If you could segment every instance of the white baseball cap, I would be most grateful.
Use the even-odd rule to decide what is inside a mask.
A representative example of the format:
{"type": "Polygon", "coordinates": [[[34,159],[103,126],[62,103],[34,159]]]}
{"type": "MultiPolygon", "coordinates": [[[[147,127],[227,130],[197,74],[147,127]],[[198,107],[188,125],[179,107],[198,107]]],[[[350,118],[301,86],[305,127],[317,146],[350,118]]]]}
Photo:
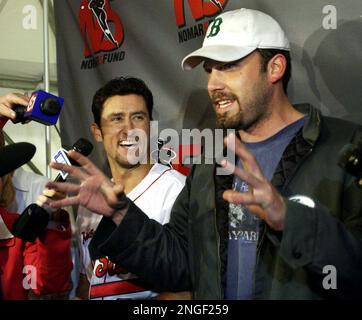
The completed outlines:
{"type": "Polygon", "coordinates": [[[186,56],[183,60],[181,65],[184,70],[190,70],[207,58],[217,61],[226,62],[234,61],[243,58],[258,48],[263,49],[271,49],[290,50],[290,44],[284,32],[276,20],[264,13],[256,10],[242,8],[236,10],[225,12],[215,18],[208,28],[206,34],[202,47],[186,56]]]}

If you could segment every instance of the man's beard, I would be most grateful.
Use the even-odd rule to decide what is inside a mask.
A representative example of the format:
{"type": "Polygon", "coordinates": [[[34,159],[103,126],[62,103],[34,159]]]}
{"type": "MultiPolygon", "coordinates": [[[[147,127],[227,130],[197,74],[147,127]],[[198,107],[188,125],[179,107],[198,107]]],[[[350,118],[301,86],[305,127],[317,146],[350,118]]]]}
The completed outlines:
{"type": "Polygon", "coordinates": [[[216,128],[221,129],[232,129],[239,130],[243,129],[241,118],[241,114],[240,113],[237,115],[233,117],[229,117],[227,113],[223,113],[225,114],[216,114],[216,128]]]}
{"type": "Polygon", "coordinates": [[[216,128],[227,129],[242,130],[247,131],[257,126],[258,124],[269,116],[270,112],[268,109],[268,105],[271,99],[271,92],[264,85],[263,87],[260,83],[255,85],[252,91],[254,95],[247,100],[244,104],[244,110],[241,109],[239,100],[234,96],[232,95],[239,107],[239,111],[235,114],[229,115],[233,111],[222,113],[223,114],[216,113],[216,128]]]}
{"type": "Polygon", "coordinates": [[[130,169],[135,168],[143,164],[149,163],[149,149],[147,145],[141,143],[137,147],[133,149],[129,149],[127,153],[123,153],[123,154],[116,153],[114,160],[117,164],[119,166],[126,169],[130,169]]]}

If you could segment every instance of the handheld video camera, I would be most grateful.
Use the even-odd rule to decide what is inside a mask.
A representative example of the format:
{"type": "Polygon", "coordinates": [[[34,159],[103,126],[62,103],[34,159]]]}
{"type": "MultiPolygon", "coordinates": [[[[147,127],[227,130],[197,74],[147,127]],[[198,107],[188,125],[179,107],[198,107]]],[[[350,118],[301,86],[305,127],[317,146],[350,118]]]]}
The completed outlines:
{"type": "Polygon", "coordinates": [[[355,145],[349,144],[345,146],[340,150],[339,154],[339,158],[338,165],[356,178],[356,183],[358,187],[362,188],[362,141],[360,141],[355,145]]]}
{"type": "Polygon", "coordinates": [[[13,110],[16,114],[16,118],[12,123],[24,123],[31,120],[41,123],[45,125],[52,125],[56,124],[60,114],[64,101],[64,99],[49,93],[42,90],[38,90],[33,92],[28,103],[27,107],[19,105],[14,106],[13,110]]]}
{"type": "MultiPolygon", "coordinates": [[[[44,208],[34,203],[26,207],[19,217],[14,223],[11,230],[12,234],[17,237],[30,242],[34,242],[45,230],[50,220],[50,215],[44,208]]],[[[80,138],[73,144],[72,149],[84,155],[84,156],[88,156],[93,150],[93,146],[91,142],[84,138],[80,138]]],[[[61,162],[80,166],[79,164],[69,158],[68,157],[67,152],[62,149],[60,151],[62,161],[57,161],[57,157],[59,157],[59,150],[54,158],[56,162],[61,162]]],[[[56,182],[65,182],[68,174],[61,173],[53,180],[56,182]]]]}

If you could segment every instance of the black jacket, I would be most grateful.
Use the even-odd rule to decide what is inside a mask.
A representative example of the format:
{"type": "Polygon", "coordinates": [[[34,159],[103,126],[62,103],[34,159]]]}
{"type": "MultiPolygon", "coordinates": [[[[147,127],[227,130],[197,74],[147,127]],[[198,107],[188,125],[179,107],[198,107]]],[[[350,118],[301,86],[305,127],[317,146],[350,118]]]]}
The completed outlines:
{"type": "MultiPolygon", "coordinates": [[[[302,105],[297,108],[307,114],[305,125],[287,147],[273,177],[272,182],[285,198],[287,209],[284,232],[277,232],[264,225],[258,242],[256,267],[254,273],[254,295],[256,299],[296,299],[357,298],[362,287],[362,191],[358,189],[353,178],[337,165],[339,150],[348,143],[355,143],[361,139],[361,128],[354,124],[334,118],[322,117],[318,111],[309,105],[302,105]],[[291,196],[302,195],[312,199],[315,204],[314,208],[289,200],[291,196]],[[335,270],[337,277],[337,289],[328,289],[329,278],[335,270]]],[[[225,274],[227,261],[228,225],[228,205],[222,198],[223,191],[231,188],[232,176],[215,176],[215,165],[195,165],[190,173],[184,188],[175,202],[169,223],[163,227],[148,217],[132,204],[122,223],[117,227],[109,218],[103,218],[90,245],[91,258],[107,255],[111,260],[165,290],[192,290],[195,299],[220,299],[224,297],[225,274]]]]}

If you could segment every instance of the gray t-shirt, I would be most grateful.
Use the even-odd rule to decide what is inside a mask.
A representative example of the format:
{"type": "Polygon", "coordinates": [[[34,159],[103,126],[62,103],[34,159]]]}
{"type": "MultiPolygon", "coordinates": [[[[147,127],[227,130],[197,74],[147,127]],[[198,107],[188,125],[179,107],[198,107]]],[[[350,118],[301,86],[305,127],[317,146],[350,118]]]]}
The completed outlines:
{"type": "MultiPolygon", "coordinates": [[[[241,205],[229,204],[229,235],[228,252],[227,275],[227,282],[225,295],[226,299],[240,299],[245,300],[252,299],[253,281],[253,275],[256,259],[256,248],[259,236],[259,219],[245,208],[241,205]]],[[[255,143],[249,143],[245,145],[255,156],[265,176],[271,180],[283,153],[288,144],[304,124],[304,117],[286,127],[271,137],[263,141],[255,143]]],[[[242,192],[248,192],[248,185],[235,176],[233,183],[233,189],[242,192]]],[[[237,166],[242,166],[238,159],[237,166]]]]}

